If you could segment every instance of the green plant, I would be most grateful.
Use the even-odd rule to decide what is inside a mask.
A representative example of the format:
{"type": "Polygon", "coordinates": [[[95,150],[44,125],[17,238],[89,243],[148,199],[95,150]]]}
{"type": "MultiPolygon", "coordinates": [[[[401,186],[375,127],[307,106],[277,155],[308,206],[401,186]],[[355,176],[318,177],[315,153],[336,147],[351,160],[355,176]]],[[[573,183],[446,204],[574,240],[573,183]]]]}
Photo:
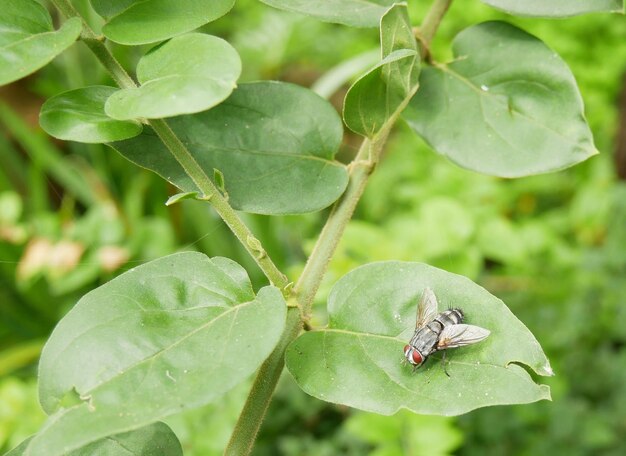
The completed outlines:
{"type": "MultiPolygon", "coordinates": [[[[208,203],[220,215],[271,283],[254,294],[244,269],[231,260],[187,253],[162,258],[129,272],[86,295],[61,322],[43,350],[40,369],[40,400],[50,417],[39,433],[14,451],[29,454],[59,454],[107,444],[106,435],[121,434],[114,439],[158,439],[168,446],[174,436],[153,422],[184,409],[209,403],[259,369],[228,448],[229,455],[249,453],[286,358],[288,369],[303,389],[318,398],[388,415],[404,407],[422,413],[457,414],[487,405],[530,402],[549,397],[548,388],[536,385],[520,363],[545,376],[552,370],[531,333],[494,297],[467,279],[424,265],[393,262],[366,265],[338,281],[329,299],[330,327],[300,334],[328,263],[372,173],[379,161],[390,132],[400,115],[439,152],[464,167],[490,175],[516,177],[555,171],[582,161],[595,153],[576,84],[566,65],[539,40],[506,22],[481,23],[462,32],[452,44],[457,60],[447,65],[436,62],[428,47],[450,2],[436,0],[419,29],[413,31],[405,4],[344,2],[346,11],[329,1],[301,2],[274,0],[265,3],[348,25],[381,27],[381,61],[354,83],[344,99],[343,121],[364,140],[355,158],[347,167],[334,160],[344,134],[341,120],[329,104],[309,90],[286,83],[264,82],[235,85],[241,69],[235,49],[221,39],[190,31],[228,12],[234,1],[165,2],[191,14],[172,16],[149,1],[144,3],[92,1],[91,6],[107,21],[101,30],[106,39],[130,46],[172,39],[145,54],[135,69],[140,86],[131,78],[67,0],[52,2],[68,19],[58,32],[52,32],[48,14],[36,1],[9,1],[1,14],[4,60],[22,64],[3,65],[2,83],[20,78],[45,64],[80,36],[120,87],[84,87],[50,98],[41,111],[41,126],[53,136],[70,141],[108,143],[128,159],[161,175],[183,191],[168,201],[170,205],[187,197],[208,203]],[[422,287],[433,286],[442,302],[463,306],[472,322],[490,328],[493,334],[486,343],[452,355],[450,380],[434,365],[415,376],[398,362],[422,287]],[[270,215],[304,213],[322,209],[335,202],[303,273],[292,286],[235,210],[270,215]]],[[[619,1],[601,1],[572,10],[571,2],[552,0],[550,12],[559,16],[624,7],[619,1]]],[[[503,224],[495,220],[491,234],[512,237],[503,224]]],[[[546,15],[539,2],[518,13],[546,15]]],[[[438,205],[443,217],[455,212],[454,206],[438,205]]],[[[510,11],[509,1],[487,1],[510,11]]],[[[345,83],[345,75],[330,86],[345,83]]]]}

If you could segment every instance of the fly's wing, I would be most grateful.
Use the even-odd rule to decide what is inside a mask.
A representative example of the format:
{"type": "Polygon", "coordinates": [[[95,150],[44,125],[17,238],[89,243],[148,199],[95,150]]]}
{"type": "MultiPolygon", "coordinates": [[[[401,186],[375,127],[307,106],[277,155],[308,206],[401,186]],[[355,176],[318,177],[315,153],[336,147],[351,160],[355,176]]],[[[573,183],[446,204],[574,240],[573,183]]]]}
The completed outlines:
{"type": "Polygon", "coordinates": [[[439,340],[437,346],[437,350],[443,350],[449,348],[461,347],[477,343],[489,336],[490,331],[477,326],[464,324],[458,324],[445,327],[439,336],[439,340]]]}
{"type": "Polygon", "coordinates": [[[418,306],[417,311],[416,329],[420,329],[430,322],[437,316],[438,312],[438,304],[437,299],[432,289],[427,286],[424,290],[423,294],[418,306]]]}

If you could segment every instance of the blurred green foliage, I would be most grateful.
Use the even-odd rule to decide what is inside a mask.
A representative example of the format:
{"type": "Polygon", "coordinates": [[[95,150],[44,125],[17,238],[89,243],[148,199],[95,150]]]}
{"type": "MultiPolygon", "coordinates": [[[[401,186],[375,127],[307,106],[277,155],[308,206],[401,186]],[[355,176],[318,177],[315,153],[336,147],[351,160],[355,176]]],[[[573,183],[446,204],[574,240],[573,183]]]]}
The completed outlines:
{"type": "MultiPolygon", "coordinates": [[[[566,60],[577,77],[600,155],[576,167],[559,173],[514,180],[491,178],[457,168],[435,153],[400,124],[347,230],[317,298],[313,324],[325,324],[324,302],[331,285],[349,270],[366,262],[388,259],[421,261],[469,276],[503,299],[541,342],[557,375],[549,380],[554,401],[522,406],[481,409],[456,419],[417,416],[403,411],[392,417],[376,416],[317,401],[302,392],[285,373],[260,434],[255,455],[318,455],[489,454],[500,455],[626,455],[626,279],[626,184],[616,181],[612,159],[617,122],[617,97],[626,68],[626,22],[621,16],[596,14],[557,21],[511,18],[474,0],[454,3],[434,43],[433,56],[440,61],[450,57],[449,41],[459,30],[482,20],[504,18],[540,37],[566,60]]],[[[7,450],[38,428],[43,416],[36,402],[36,359],[43,340],[60,317],[82,294],[137,264],[175,251],[192,249],[233,258],[247,269],[258,287],[264,279],[220,221],[205,204],[186,200],[167,209],[163,203],[176,191],[155,176],[132,166],[107,147],[53,142],[27,121],[46,97],[87,84],[111,83],[83,46],[75,46],[35,76],[8,88],[20,99],[35,99],[18,110],[0,103],[0,401],[0,450],[7,450]]],[[[344,60],[377,47],[377,32],[321,23],[268,8],[256,0],[239,0],[233,12],[205,28],[228,39],[243,57],[244,80],[281,79],[308,85],[344,60]]],[[[247,392],[247,385],[241,385],[216,404],[169,419],[189,455],[221,454],[247,392]]],[[[297,276],[325,218],[326,212],[298,217],[244,217],[279,266],[297,276]]],[[[115,49],[117,56],[132,68],[142,49],[115,49]]],[[[410,1],[413,22],[417,24],[427,10],[426,2],[410,1]]],[[[348,137],[342,155],[349,158],[354,152],[355,138],[348,137]]]]}

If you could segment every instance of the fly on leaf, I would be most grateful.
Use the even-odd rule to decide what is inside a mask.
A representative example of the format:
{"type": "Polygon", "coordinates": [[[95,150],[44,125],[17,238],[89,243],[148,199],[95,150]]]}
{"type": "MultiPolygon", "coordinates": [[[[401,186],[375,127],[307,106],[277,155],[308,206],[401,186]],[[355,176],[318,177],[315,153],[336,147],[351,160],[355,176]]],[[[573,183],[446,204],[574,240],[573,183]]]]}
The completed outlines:
{"type": "MultiPolygon", "coordinates": [[[[415,369],[423,364],[431,354],[451,348],[460,347],[477,343],[489,336],[490,331],[474,325],[463,324],[464,315],[461,309],[451,309],[439,313],[437,299],[432,289],[426,287],[418,306],[415,333],[409,342],[404,348],[404,354],[407,360],[415,369]]],[[[444,372],[448,375],[444,364],[444,372]]]]}

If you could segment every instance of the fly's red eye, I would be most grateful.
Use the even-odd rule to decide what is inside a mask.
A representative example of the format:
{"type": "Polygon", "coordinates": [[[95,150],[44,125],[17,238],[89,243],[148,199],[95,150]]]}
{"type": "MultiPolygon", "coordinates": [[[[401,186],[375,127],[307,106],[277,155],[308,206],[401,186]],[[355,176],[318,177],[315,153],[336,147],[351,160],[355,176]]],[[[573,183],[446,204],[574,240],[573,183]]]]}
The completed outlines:
{"type": "Polygon", "coordinates": [[[421,364],[423,359],[419,352],[416,350],[414,350],[412,354],[412,358],[414,363],[417,365],[421,364]]]}
{"type": "Polygon", "coordinates": [[[406,356],[408,352],[410,348],[410,346],[409,345],[405,345],[404,348],[404,353],[406,356]]]}

